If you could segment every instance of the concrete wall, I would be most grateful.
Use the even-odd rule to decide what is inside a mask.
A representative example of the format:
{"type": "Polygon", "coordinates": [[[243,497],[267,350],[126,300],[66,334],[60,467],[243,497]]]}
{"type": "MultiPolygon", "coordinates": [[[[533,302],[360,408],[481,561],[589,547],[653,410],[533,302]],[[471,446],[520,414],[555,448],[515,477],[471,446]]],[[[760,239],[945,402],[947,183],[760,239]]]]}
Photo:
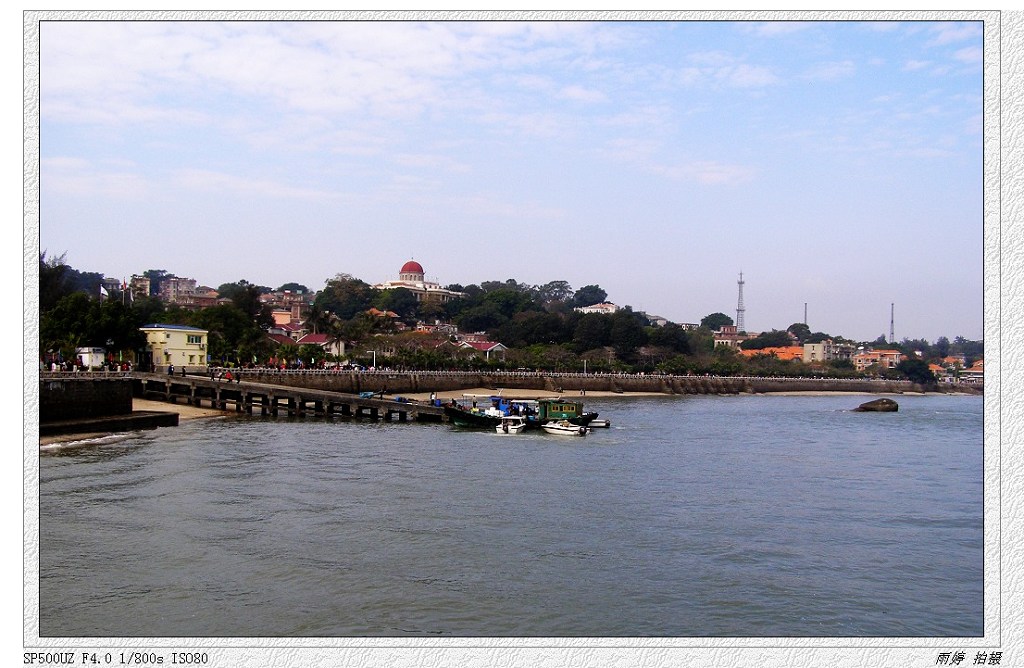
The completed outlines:
{"type": "Polygon", "coordinates": [[[39,422],[47,422],[130,414],[132,410],[132,383],[130,379],[120,378],[103,379],[91,378],[64,378],[56,380],[40,380],[39,422]]]}

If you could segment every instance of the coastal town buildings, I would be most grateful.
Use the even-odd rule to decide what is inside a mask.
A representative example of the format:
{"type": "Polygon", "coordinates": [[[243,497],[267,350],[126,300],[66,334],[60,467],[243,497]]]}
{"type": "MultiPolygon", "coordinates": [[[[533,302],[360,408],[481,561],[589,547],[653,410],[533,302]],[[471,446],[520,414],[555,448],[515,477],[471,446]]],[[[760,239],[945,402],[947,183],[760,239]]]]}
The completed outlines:
{"type": "Polygon", "coordinates": [[[768,347],[761,349],[751,349],[747,350],[743,349],[738,350],[745,357],[753,357],[757,355],[765,355],[772,356],[784,361],[793,360],[803,361],[804,353],[804,348],[801,346],[787,346],[783,347],[768,347]]]}
{"type": "Polygon", "coordinates": [[[725,325],[713,334],[714,346],[726,346],[738,350],[741,343],[749,339],[756,338],[757,334],[739,332],[736,325],[725,325]]]}
{"type": "Polygon", "coordinates": [[[898,350],[892,350],[880,349],[878,350],[869,350],[861,351],[851,357],[854,368],[858,371],[863,371],[872,366],[877,365],[883,368],[894,369],[905,356],[898,350]]]}
{"type": "Polygon", "coordinates": [[[129,282],[129,289],[131,294],[134,299],[143,298],[148,298],[151,294],[151,281],[148,277],[137,275],[133,275],[129,282]]]}
{"type": "Polygon", "coordinates": [[[308,316],[315,297],[315,293],[308,291],[277,290],[260,294],[259,300],[261,304],[270,308],[275,324],[294,323],[301,323],[308,316]]]}
{"type": "Polygon", "coordinates": [[[167,304],[185,304],[189,302],[191,297],[195,295],[197,284],[196,280],[191,278],[165,277],[160,284],[158,297],[167,304]]]}

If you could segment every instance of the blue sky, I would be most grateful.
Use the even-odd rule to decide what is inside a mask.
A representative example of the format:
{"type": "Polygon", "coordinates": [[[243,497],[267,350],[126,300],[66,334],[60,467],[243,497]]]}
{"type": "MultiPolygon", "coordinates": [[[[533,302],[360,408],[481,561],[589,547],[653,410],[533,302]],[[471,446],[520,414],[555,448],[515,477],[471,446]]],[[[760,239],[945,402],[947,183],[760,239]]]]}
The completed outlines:
{"type": "Polygon", "coordinates": [[[867,341],[889,332],[890,303],[896,303],[896,338],[983,337],[982,23],[978,22],[77,22],[43,22],[40,32],[40,248],[78,268],[120,278],[158,268],[213,286],[241,279],[273,287],[295,280],[316,290],[337,273],[348,273],[372,283],[393,279],[404,262],[413,257],[441,284],[514,279],[534,285],[564,279],[575,288],[598,283],[614,302],[687,323],[719,310],[735,317],[738,273],[743,271],[747,329],[781,329],[802,320],[806,302],[810,329],[867,341]]]}

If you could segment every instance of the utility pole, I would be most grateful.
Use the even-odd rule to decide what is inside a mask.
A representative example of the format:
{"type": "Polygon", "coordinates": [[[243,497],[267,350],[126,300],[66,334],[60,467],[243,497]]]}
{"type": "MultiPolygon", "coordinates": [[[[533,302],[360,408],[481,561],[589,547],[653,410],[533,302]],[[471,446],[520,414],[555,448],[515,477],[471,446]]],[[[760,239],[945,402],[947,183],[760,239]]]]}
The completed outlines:
{"type": "Polygon", "coordinates": [[[890,331],[889,339],[890,344],[895,343],[894,330],[894,303],[891,303],[891,308],[890,331]]]}

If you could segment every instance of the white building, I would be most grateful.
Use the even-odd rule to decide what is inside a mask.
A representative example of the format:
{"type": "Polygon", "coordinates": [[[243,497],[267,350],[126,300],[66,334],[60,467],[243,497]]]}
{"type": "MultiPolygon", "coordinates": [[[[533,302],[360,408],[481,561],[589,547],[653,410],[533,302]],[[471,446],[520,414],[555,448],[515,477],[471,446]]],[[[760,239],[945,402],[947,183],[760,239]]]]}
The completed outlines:
{"type": "Polygon", "coordinates": [[[204,370],[207,366],[207,349],[208,331],[190,326],[167,324],[147,324],[140,328],[147,338],[146,350],[151,363],[155,367],[167,367],[173,364],[176,369],[202,367],[204,370]]]}
{"type": "Polygon", "coordinates": [[[836,360],[851,359],[855,351],[853,345],[849,344],[837,344],[830,339],[817,343],[804,343],[803,362],[808,364],[818,362],[825,362],[836,360]]]}
{"type": "Polygon", "coordinates": [[[574,310],[579,312],[586,313],[613,314],[621,308],[611,302],[605,302],[584,307],[576,307],[574,310]]]}
{"type": "Polygon", "coordinates": [[[425,280],[425,273],[421,264],[411,259],[403,265],[399,273],[399,279],[395,281],[388,281],[372,286],[379,290],[387,290],[401,288],[411,291],[419,302],[426,300],[434,300],[444,303],[462,297],[464,293],[447,290],[437,283],[425,280]]]}

